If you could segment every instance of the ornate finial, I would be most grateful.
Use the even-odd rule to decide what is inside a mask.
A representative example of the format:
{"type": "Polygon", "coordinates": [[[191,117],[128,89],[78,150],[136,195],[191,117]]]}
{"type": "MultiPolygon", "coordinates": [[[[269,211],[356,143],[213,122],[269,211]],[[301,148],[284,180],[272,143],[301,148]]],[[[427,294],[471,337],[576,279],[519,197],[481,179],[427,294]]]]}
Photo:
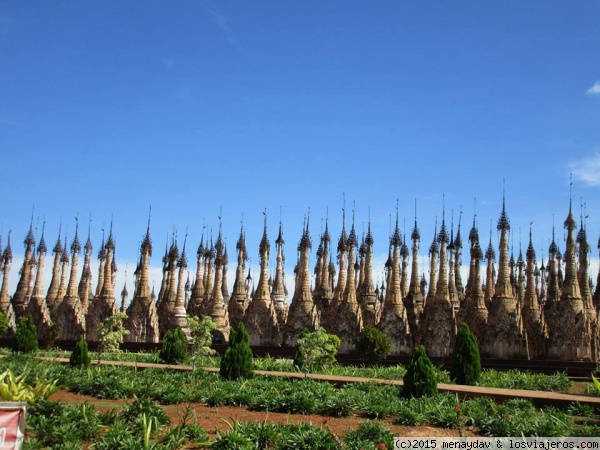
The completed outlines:
{"type": "Polygon", "coordinates": [[[490,232],[489,243],[488,248],[485,254],[485,256],[488,261],[496,259],[495,258],[495,253],[494,249],[492,245],[492,222],[490,218],[490,232]]]}
{"type": "Polygon", "coordinates": [[[111,214],[111,218],[110,227],[109,237],[107,241],[106,246],[107,250],[114,250],[115,248],[115,244],[114,242],[112,230],[113,226],[113,214],[111,214]]]}
{"type": "Polygon", "coordinates": [[[46,221],[45,220],[45,216],[44,216],[42,228],[42,232],[40,240],[38,246],[38,254],[44,253],[44,255],[47,251],[47,247],[44,238],[45,229],[45,225],[46,221]]]}
{"type": "Polygon", "coordinates": [[[415,207],[414,205],[415,210],[414,223],[414,227],[411,236],[412,241],[416,241],[420,240],[420,233],[417,224],[417,200],[415,197],[415,207]]]}
{"type": "Polygon", "coordinates": [[[448,243],[448,236],[445,224],[445,194],[443,197],[443,209],[442,222],[438,236],[438,242],[443,243],[448,243]]]}
{"type": "Polygon", "coordinates": [[[186,255],[186,246],[188,234],[188,228],[186,225],[186,232],[184,237],[184,241],[182,251],[177,264],[178,267],[186,268],[188,263],[186,255]]]}
{"type": "Polygon", "coordinates": [[[259,246],[259,255],[262,259],[262,255],[269,252],[270,248],[270,244],[268,240],[267,233],[267,219],[266,206],[263,211],[264,221],[263,235],[259,246]]]}
{"type": "Polygon", "coordinates": [[[526,256],[527,260],[531,260],[535,262],[535,251],[532,242],[532,227],[533,221],[530,221],[529,232],[529,242],[528,247],[526,252],[526,256]]]}
{"type": "Polygon", "coordinates": [[[78,237],[78,212],[75,218],[76,224],[76,229],[74,238],[72,243],[71,248],[72,253],[76,253],[79,254],[81,247],[78,237]]]}
{"type": "Polygon", "coordinates": [[[505,203],[505,195],[504,178],[503,180],[503,193],[502,210],[500,219],[498,220],[497,229],[499,230],[503,230],[507,231],[510,230],[510,223],[507,216],[506,212],[505,203]]]}

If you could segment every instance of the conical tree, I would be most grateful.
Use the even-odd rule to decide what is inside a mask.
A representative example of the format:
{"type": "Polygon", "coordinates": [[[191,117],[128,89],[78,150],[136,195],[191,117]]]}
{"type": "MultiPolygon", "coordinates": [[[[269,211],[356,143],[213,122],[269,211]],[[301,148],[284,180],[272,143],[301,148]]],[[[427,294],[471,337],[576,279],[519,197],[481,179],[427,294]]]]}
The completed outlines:
{"type": "Polygon", "coordinates": [[[476,338],[470,330],[467,324],[463,322],[456,337],[450,374],[451,378],[458,384],[469,385],[475,385],[479,379],[481,374],[481,364],[479,348],[476,338]]]}
{"type": "Polygon", "coordinates": [[[221,360],[220,371],[221,377],[228,380],[234,380],[242,378],[251,378],[253,375],[253,367],[252,352],[249,343],[249,336],[245,329],[243,322],[239,322],[237,329],[231,328],[229,339],[229,345],[224,355],[221,360]]]}
{"type": "Polygon", "coordinates": [[[13,342],[12,349],[16,352],[31,353],[36,351],[39,347],[37,333],[35,325],[31,317],[24,317],[19,323],[13,342]]]}
{"type": "Polygon", "coordinates": [[[186,362],[189,358],[188,347],[187,340],[181,328],[177,327],[176,329],[168,331],[165,336],[161,350],[158,357],[167,364],[176,364],[186,362]]]}
{"type": "Polygon", "coordinates": [[[77,342],[75,347],[71,354],[70,358],[69,363],[71,367],[80,368],[87,368],[91,362],[91,358],[88,352],[88,345],[86,341],[82,335],[77,342]]]}
{"type": "Polygon", "coordinates": [[[425,396],[431,396],[437,394],[437,383],[435,377],[434,367],[426,353],[425,347],[421,345],[416,347],[413,352],[405,375],[403,379],[404,384],[400,394],[406,398],[419,398],[425,396]]]}

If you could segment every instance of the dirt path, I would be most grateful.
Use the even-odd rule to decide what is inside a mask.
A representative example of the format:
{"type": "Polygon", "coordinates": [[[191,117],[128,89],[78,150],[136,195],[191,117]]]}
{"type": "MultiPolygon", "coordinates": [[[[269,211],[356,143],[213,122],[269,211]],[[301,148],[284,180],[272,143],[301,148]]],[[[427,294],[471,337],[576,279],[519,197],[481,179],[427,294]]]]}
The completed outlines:
{"type": "MultiPolygon", "coordinates": [[[[196,403],[190,404],[193,409],[196,423],[206,430],[214,438],[217,430],[226,431],[232,421],[266,421],[270,423],[279,423],[283,424],[305,422],[320,426],[324,425],[324,417],[319,415],[306,415],[253,411],[240,407],[209,407],[196,403]]],[[[66,390],[62,390],[49,397],[53,401],[63,401],[69,403],[92,403],[98,411],[105,412],[110,409],[121,408],[128,402],[124,400],[105,400],[83,395],[75,394],[66,390]]],[[[427,426],[409,427],[393,424],[393,417],[385,420],[377,420],[389,428],[395,436],[458,436],[458,430],[431,427],[427,426]]],[[[328,418],[327,425],[334,434],[342,437],[348,430],[356,429],[361,422],[372,420],[363,417],[352,416],[340,418],[328,418]]],[[[174,425],[179,423],[187,406],[185,404],[162,406],[174,425]]],[[[466,430],[466,435],[470,436],[474,435],[473,430],[466,430]]]]}

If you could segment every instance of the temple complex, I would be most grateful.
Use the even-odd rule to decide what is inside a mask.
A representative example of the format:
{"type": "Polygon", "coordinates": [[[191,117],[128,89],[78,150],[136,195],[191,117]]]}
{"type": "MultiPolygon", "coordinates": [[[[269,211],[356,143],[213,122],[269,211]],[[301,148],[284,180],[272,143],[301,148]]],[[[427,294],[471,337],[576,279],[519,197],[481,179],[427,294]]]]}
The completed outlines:
{"type": "MultiPolygon", "coordinates": [[[[141,244],[130,303],[126,287],[121,291],[120,310],[126,313],[127,342],[159,342],[167,331],[180,326],[189,338],[188,316],[209,317],[216,323],[215,342],[228,342],[229,326],[244,322],[253,346],[294,346],[304,327],[311,331],[322,328],[341,337],[341,353],[351,353],[362,328],[371,323],[391,337],[393,355],[408,355],[417,344],[423,344],[432,358],[450,356],[458,326],[465,321],[478,339],[483,357],[506,359],[599,360],[598,309],[600,302],[600,274],[590,274],[590,245],[582,211],[579,232],[570,204],[566,220],[564,256],[560,251],[553,232],[546,259],[536,262],[531,225],[526,249],[509,245],[510,226],[504,197],[497,227],[500,242],[495,247],[491,235],[484,254],[475,217],[468,238],[468,275],[463,286],[461,225],[447,227],[444,212],[438,232],[437,221],[429,253],[429,273],[420,273],[419,256],[420,233],[415,219],[411,235],[401,236],[398,216],[389,240],[388,256],[382,268],[374,267],[374,238],[370,221],[361,240],[357,235],[353,219],[349,235],[345,229],[345,212],[337,246],[333,248],[329,220],[324,220],[314,272],[309,269],[311,242],[307,218],[299,242],[293,294],[286,287],[283,226],[280,221],[272,259],[266,217],[258,250],[260,266],[256,284],[252,276],[243,224],[236,245],[236,255],[230,269],[232,286],[230,291],[227,281],[228,257],[221,226],[215,243],[202,234],[196,254],[196,268],[189,268],[186,254],[187,234],[180,254],[175,231],[165,245],[159,294],[155,297],[150,278],[152,247],[149,222],[141,244]],[[375,282],[373,274],[384,270],[383,280],[375,282]]],[[[91,341],[99,340],[98,329],[105,320],[119,310],[115,297],[116,247],[111,225],[106,243],[103,235],[99,251],[97,278],[92,273],[92,237],[89,227],[84,247],[80,244],[78,223],[70,247],[61,223],[50,262],[47,257],[44,222],[36,248],[36,229],[32,219],[24,240],[24,251],[18,274],[11,273],[13,257],[10,231],[4,249],[0,235],[0,311],[8,317],[10,337],[22,317],[31,316],[42,340],[56,327],[62,340],[76,340],[82,335],[91,341]],[[11,297],[8,282],[13,275],[16,289],[11,297]],[[45,292],[44,267],[51,275],[45,292]]]]}

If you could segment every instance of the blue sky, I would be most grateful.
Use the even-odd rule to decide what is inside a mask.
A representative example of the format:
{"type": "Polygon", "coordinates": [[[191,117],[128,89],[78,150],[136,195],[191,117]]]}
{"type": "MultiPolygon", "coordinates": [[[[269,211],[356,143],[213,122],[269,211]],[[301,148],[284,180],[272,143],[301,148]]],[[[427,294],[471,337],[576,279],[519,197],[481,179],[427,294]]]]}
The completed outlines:
{"type": "MultiPolygon", "coordinates": [[[[269,235],[274,241],[281,212],[286,241],[287,271],[292,272],[303,221],[310,208],[310,228],[315,250],[326,211],[333,237],[339,237],[343,193],[349,222],[353,200],[359,234],[371,219],[377,256],[385,260],[390,220],[398,201],[401,226],[410,234],[416,198],[423,253],[430,245],[436,218],[441,219],[444,202],[447,220],[463,211],[463,241],[476,213],[482,239],[486,245],[492,220],[494,245],[505,179],[506,204],[516,248],[521,237],[525,248],[531,220],[538,258],[547,251],[554,215],[558,242],[564,248],[562,226],[569,203],[569,173],[573,173],[572,197],[577,218],[582,197],[587,206],[587,227],[595,258],[600,225],[600,26],[600,3],[593,1],[497,2],[217,1],[71,1],[39,2],[6,0],[0,3],[0,158],[3,186],[0,218],[4,246],[10,228],[17,266],[33,208],[39,236],[43,217],[46,221],[46,240],[53,246],[61,218],[71,241],[77,213],[86,235],[89,216],[96,253],[102,232],[113,216],[121,287],[126,264],[131,292],[133,266],[152,204],[153,265],[158,268],[167,236],[176,228],[181,241],[187,227],[191,270],[205,222],[205,235],[218,230],[220,209],[231,261],[243,214],[252,265],[257,263],[264,208],[269,218],[269,235]]],[[[18,267],[11,270],[11,285],[16,285],[18,267]]]]}

